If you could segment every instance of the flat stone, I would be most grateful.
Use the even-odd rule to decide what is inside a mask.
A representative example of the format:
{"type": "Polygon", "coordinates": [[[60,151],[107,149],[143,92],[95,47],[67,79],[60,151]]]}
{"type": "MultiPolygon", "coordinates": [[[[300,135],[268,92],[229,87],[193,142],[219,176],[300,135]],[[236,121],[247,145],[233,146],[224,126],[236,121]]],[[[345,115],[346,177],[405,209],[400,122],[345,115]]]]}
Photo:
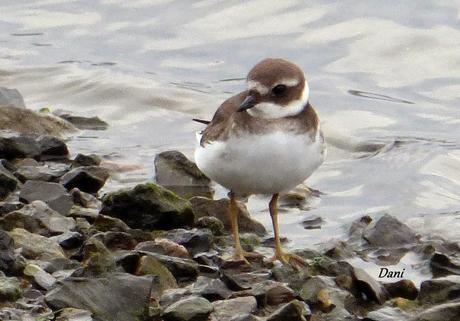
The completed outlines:
{"type": "Polygon", "coordinates": [[[65,120],[71,123],[76,127],[79,129],[96,130],[105,130],[109,127],[107,123],[96,116],[91,117],[87,117],[72,115],[64,113],[63,113],[58,116],[65,120]]]}
{"type": "Polygon", "coordinates": [[[9,234],[13,239],[15,248],[20,248],[22,254],[25,258],[32,259],[41,259],[45,260],[55,258],[63,258],[65,257],[64,253],[59,245],[54,241],[43,236],[31,233],[24,229],[16,228],[9,232],[9,234]]]}
{"type": "Polygon", "coordinates": [[[75,278],[71,277],[63,281],[47,293],[45,297],[47,304],[55,310],[71,307],[87,310],[91,312],[95,320],[102,321],[125,320],[134,320],[145,317],[147,312],[147,307],[150,297],[150,290],[152,282],[152,277],[148,276],[135,276],[125,273],[115,273],[101,278],[75,278]]]}
{"type": "Polygon", "coordinates": [[[199,297],[190,297],[181,300],[169,306],[164,312],[162,316],[165,321],[207,321],[210,314],[213,310],[213,308],[209,301],[203,298],[199,297]]]}
{"type": "Polygon", "coordinates": [[[69,217],[65,217],[52,209],[45,203],[41,201],[33,201],[33,202],[16,211],[7,214],[0,219],[0,225],[6,230],[11,230],[15,228],[23,228],[32,233],[48,236],[64,233],[76,228],[76,224],[74,219],[69,217]]]}
{"type": "Polygon", "coordinates": [[[61,177],[60,182],[63,186],[69,190],[76,188],[84,192],[91,193],[97,193],[104,185],[109,176],[107,169],[97,166],[85,166],[73,169],[61,177]]]}
{"type": "Polygon", "coordinates": [[[371,246],[378,247],[401,247],[414,244],[418,241],[415,233],[406,225],[395,218],[387,214],[385,214],[376,222],[374,226],[367,230],[364,234],[364,238],[368,241],[371,246]]]}
{"type": "MultiPolygon", "coordinates": [[[[225,198],[218,200],[214,200],[202,197],[194,197],[190,199],[194,213],[197,219],[202,217],[211,216],[216,217],[223,222],[226,230],[230,231],[231,227],[229,207],[229,200],[225,198]]],[[[243,204],[239,203],[238,206],[238,220],[240,232],[254,233],[260,236],[266,235],[266,229],[261,223],[256,221],[251,218],[249,213],[243,204]]]]}
{"type": "Polygon", "coordinates": [[[220,321],[225,321],[229,320],[238,315],[252,314],[256,311],[257,307],[257,302],[255,298],[251,296],[245,297],[239,297],[234,299],[214,301],[212,304],[214,308],[214,312],[212,313],[211,320],[220,321]]]}
{"type": "Polygon", "coordinates": [[[121,219],[132,228],[149,229],[169,229],[190,226],[194,223],[194,215],[189,202],[179,197],[170,191],[152,183],[138,185],[132,189],[123,190],[113,193],[109,193],[103,197],[103,207],[101,211],[102,214],[113,216],[121,219]]]}
{"type": "Polygon", "coordinates": [[[25,108],[25,105],[23,97],[20,92],[16,89],[11,89],[3,87],[0,87],[0,106],[3,107],[25,108]]]}
{"type": "Polygon", "coordinates": [[[35,281],[36,285],[37,284],[42,288],[46,290],[50,290],[54,285],[56,283],[56,279],[50,274],[43,270],[42,268],[35,264],[28,264],[25,268],[23,274],[30,277],[35,281]]]}
{"type": "Polygon", "coordinates": [[[73,205],[72,197],[68,194],[65,188],[61,185],[57,183],[46,182],[38,181],[27,181],[24,185],[19,195],[20,201],[27,203],[30,203],[37,200],[40,200],[44,202],[51,208],[63,215],[67,215],[73,205]]]}
{"type": "Polygon", "coordinates": [[[139,251],[145,251],[177,257],[182,258],[191,258],[187,250],[184,246],[180,245],[173,241],[168,239],[161,238],[157,238],[154,240],[142,242],[137,244],[135,249],[139,251]]]}
{"type": "Polygon", "coordinates": [[[68,165],[64,164],[59,164],[49,164],[38,166],[20,166],[14,174],[20,181],[24,183],[29,180],[33,180],[51,182],[55,182],[63,175],[68,171],[68,165]]]}

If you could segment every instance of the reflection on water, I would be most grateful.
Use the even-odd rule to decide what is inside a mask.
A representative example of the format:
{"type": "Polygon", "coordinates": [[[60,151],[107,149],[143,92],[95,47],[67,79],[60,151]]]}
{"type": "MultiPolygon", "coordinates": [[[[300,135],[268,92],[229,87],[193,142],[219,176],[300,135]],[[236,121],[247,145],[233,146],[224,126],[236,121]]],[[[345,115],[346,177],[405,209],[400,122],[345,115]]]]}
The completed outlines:
{"type": "MultiPolygon", "coordinates": [[[[118,161],[139,164],[143,169],[123,174],[111,181],[111,189],[145,180],[153,176],[153,159],[155,154],[165,149],[179,149],[191,156],[194,146],[194,133],[203,126],[190,120],[195,117],[209,119],[219,104],[230,95],[244,89],[244,77],[251,66],[264,57],[284,57],[298,63],[306,71],[311,89],[311,102],[320,113],[330,148],[329,160],[306,183],[324,193],[301,208],[286,208],[281,219],[283,233],[289,231],[292,247],[315,247],[334,238],[342,239],[351,221],[365,214],[378,217],[384,211],[396,216],[425,235],[445,237],[453,241],[460,241],[458,211],[460,207],[460,97],[460,6],[443,1],[392,1],[383,4],[379,1],[317,1],[313,4],[298,0],[272,2],[268,6],[266,1],[208,0],[186,2],[175,0],[95,1],[50,0],[32,1],[3,0],[0,9],[0,85],[20,89],[29,107],[71,110],[77,114],[98,115],[112,125],[106,132],[85,133],[71,141],[74,151],[103,153],[118,161]],[[309,215],[320,215],[325,222],[320,229],[304,230],[301,223],[309,215]]],[[[270,227],[265,198],[258,196],[250,199],[249,206],[256,217],[270,227]]],[[[218,196],[226,192],[218,189],[218,196]]]]}

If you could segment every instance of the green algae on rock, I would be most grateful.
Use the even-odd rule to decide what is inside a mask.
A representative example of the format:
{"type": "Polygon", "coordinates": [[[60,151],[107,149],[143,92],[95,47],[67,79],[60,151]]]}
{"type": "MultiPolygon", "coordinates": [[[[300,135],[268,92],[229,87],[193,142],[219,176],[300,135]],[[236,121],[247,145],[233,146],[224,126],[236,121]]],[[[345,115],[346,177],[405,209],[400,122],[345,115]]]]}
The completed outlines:
{"type": "Polygon", "coordinates": [[[194,215],[190,203],[186,200],[181,198],[172,192],[160,186],[152,183],[138,185],[132,189],[127,189],[107,194],[103,198],[103,206],[101,213],[107,215],[116,217],[121,219],[128,224],[131,228],[152,229],[169,229],[190,226],[194,223],[194,215]]]}

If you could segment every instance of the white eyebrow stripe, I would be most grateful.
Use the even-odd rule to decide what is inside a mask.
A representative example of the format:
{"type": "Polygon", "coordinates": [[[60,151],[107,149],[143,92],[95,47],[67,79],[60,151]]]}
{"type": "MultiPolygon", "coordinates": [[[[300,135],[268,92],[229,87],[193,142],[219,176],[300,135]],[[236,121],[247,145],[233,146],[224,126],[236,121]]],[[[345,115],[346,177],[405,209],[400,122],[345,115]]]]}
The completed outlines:
{"type": "Polygon", "coordinates": [[[268,88],[260,83],[256,81],[250,80],[248,82],[248,88],[251,90],[255,90],[259,92],[259,93],[263,95],[263,94],[267,94],[269,92],[269,88],[268,88]]]}
{"type": "Polygon", "coordinates": [[[277,81],[277,85],[285,85],[289,87],[294,87],[298,85],[299,84],[299,80],[294,78],[289,78],[291,79],[283,79],[278,82],[277,81]]]}

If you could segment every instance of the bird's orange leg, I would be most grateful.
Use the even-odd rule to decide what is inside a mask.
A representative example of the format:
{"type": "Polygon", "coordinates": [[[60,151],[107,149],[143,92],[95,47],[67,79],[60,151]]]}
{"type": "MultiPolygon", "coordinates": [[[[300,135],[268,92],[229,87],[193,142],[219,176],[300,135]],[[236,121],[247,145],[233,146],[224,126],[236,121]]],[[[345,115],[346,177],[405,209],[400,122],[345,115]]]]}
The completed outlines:
{"type": "Polygon", "coordinates": [[[284,264],[291,264],[294,268],[298,269],[301,267],[306,267],[307,265],[304,260],[300,257],[294,254],[284,253],[281,244],[279,232],[278,217],[278,210],[277,203],[279,194],[273,194],[271,201],[270,199],[269,208],[271,217],[274,231],[275,245],[275,253],[273,257],[268,260],[271,262],[278,260],[284,264]]]}
{"type": "Polygon", "coordinates": [[[234,259],[244,261],[249,264],[245,257],[245,251],[243,251],[240,240],[239,236],[238,219],[238,209],[235,194],[232,192],[230,192],[230,207],[229,209],[230,213],[231,227],[235,244],[235,248],[234,259]]]}

